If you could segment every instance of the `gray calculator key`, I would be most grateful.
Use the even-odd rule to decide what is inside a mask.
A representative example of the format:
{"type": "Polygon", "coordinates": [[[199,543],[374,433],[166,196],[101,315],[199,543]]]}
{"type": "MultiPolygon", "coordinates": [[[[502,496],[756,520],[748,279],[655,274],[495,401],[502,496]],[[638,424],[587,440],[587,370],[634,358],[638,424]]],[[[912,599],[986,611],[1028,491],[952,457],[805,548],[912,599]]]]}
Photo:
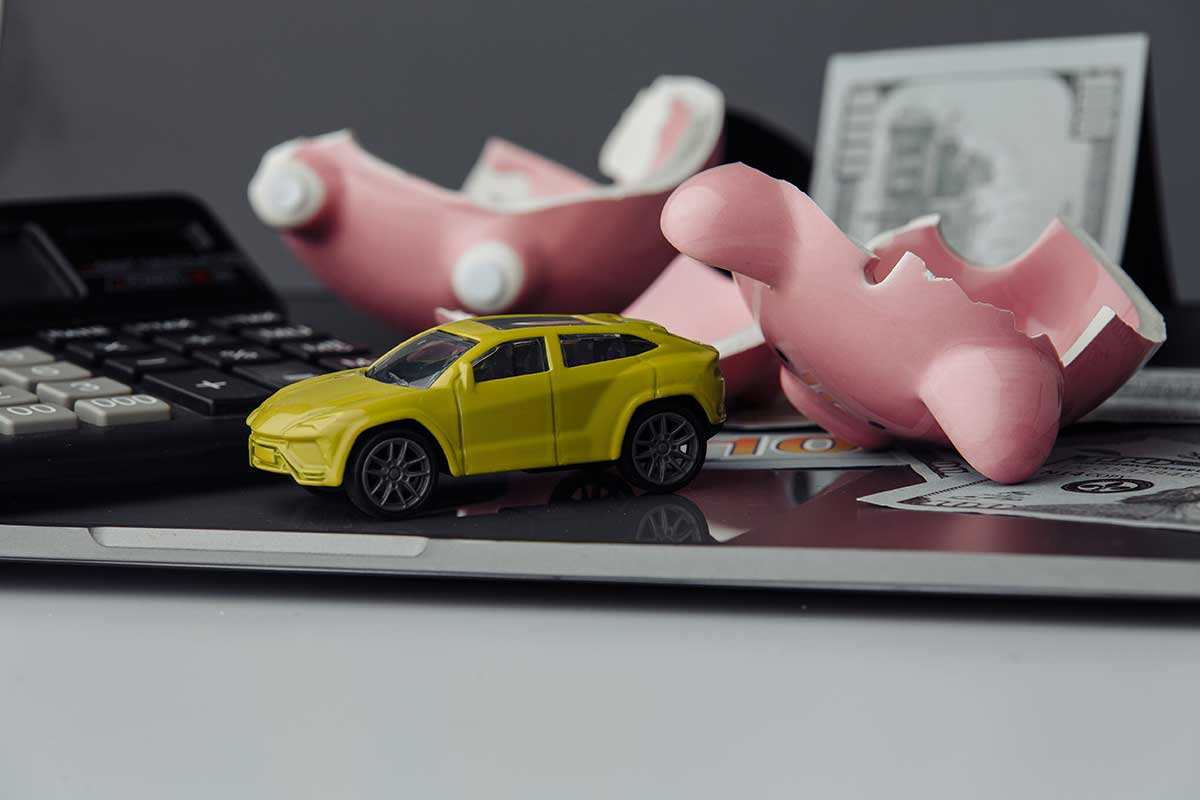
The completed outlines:
{"type": "Polygon", "coordinates": [[[79,400],[75,405],[75,412],[82,421],[88,424],[102,427],[153,422],[168,420],[171,416],[171,406],[166,402],[147,394],[137,394],[79,400]]]}
{"type": "Polygon", "coordinates": [[[76,429],[78,425],[76,414],[60,406],[48,403],[36,403],[32,404],[0,407],[0,435],[15,436],[52,431],[76,429]]]}
{"type": "Polygon", "coordinates": [[[130,394],[132,390],[128,385],[106,377],[94,377],[73,381],[49,382],[37,384],[37,395],[42,401],[59,404],[68,408],[73,408],[77,400],[91,398],[130,394]]]}
{"type": "Polygon", "coordinates": [[[92,376],[89,371],[71,363],[59,361],[31,366],[16,366],[0,368],[0,383],[15,385],[28,390],[33,389],[38,383],[76,380],[92,376]]]}
{"type": "Polygon", "coordinates": [[[0,349],[0,367],[17,366],[28,366],[53,362],[54,356],[34,347],[23,346],[14,348],[0,349]]]}
{"type": "Polygon", "coordinates": [[[37,396],[23,389],[11,386],[0,386],[0,406],[19,405],[25,405],[38,402],[37,396]]]}

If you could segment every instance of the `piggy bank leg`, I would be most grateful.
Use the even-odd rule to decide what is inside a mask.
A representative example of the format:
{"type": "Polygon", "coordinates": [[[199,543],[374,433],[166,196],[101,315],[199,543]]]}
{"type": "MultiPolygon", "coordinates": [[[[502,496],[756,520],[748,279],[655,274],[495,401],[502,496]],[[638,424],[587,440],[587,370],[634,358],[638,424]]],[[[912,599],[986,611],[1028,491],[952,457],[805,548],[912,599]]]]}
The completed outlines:
{"type": "Polygon", "coordinates": [[[295,156],[301,144],[298,140],[277,145],[265,154],[248,188],[248,195],[252,208],[263,222],[277,229],[286,230],[299,228],[313,221],[321,213],[327,198],[327,188],[323,179],[313,167],[295,156]]]}
{"type": "Polygon", "coordinates": [[[1058,362],[1039,350],[960,347],[945,353],[931,366],[921,387],[920,397],[949,440],[973,468],[990,479],[1004,484],[1024,481],[1043,464],[1055,442],[1060,422],[1062,395],[1062,374],[1058,362]]]}
{"type": "Polygon", "coordinates": [[[780,381],[784,392],[792,405],[827,431],[848,442],[867,449],[880,449],[888,446],[893,438],[882,431],[873,428],[834,405],[832,399],[818,389],[805,384],[786,368],[781,368],[780,381]]]}

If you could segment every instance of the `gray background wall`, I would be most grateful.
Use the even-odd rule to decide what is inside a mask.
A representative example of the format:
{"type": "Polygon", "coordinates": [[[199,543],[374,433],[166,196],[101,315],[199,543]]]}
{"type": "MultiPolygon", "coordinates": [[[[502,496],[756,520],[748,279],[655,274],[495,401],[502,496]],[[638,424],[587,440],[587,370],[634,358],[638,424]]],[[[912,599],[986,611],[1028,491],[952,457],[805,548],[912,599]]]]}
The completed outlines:
{"type": "Polygon", "coordinates": [[[784,0],[612,0],[606,4],[540,0],[518,3],[454,0],[411,2],[305,0],[176,2],[160,0],[8,0],[0,56],[0,198],[182,189],[208,201],[278,285],[309,286],[309,277],[249,212],[244,187],[265,148],[293,136],[351,126],[368,149],[419,174],[457,186],[486,135],[495,132],[593,174],[599,145],[635,90],[659,73],[694,73],[721,85],[732,104],[760,114],[811,143],[815,133],[824,63],[830,52],[970,41],[1136,31],[1151,33],[1154,92],[1167,219],[1178,280],[1187,297],[1200,299],[1200,268],[1184,259],[1200,208],[1200,134],[1196,82],[1200,66],[1200,2],[999,0],[988,4],[948,0],[788,2],[784,0]]]}

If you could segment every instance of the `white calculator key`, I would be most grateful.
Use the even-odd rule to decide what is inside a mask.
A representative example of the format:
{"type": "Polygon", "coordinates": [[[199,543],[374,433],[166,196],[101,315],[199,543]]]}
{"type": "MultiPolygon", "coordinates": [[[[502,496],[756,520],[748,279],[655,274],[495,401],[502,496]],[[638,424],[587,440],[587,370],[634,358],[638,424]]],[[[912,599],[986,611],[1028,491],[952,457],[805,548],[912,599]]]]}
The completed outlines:
{"type": "Polygon", "coordinates": [[[72,363],[59,361],[31,366],[16,366],[0,368],[0,383],[12,384],[31,391],[38,383],[46,382],[71,381],[91,377],[91,372],[72,363]]]}
{"type": "Polygon", "coordinates": [[[37,385],[37,396],[43,401],[58,404],[68,408],[73,408],[76,401],[91,398],[131,394],[131,388],[127,385],[106,377],[93,377],[79,380],[41,383],[37,385]]]}
{"type": "Polygon", "coordinates": [[[102,427],[162,421],[171,418],[171,406],[166,402],[147,394],[137,394],[79,400],[75,405],[75,411],[80,420],[88,424],[102,427]]]}
{"type": "Polygon", "coordinates": [[[39,402],[37,396],[26,390],[11,386],[0,386],[0,406],[19,405],[25,405],[39,402]]]}
{"type": "Polygon", "coordinates": [[[15,436],[52,431],[74,429],[78,427],[78,419],[74,413],[60,406],[48,403],[35,403],[31,404],[0,407],[0,435],[15,436]]]}
{"type": "Polygon", "coordinates": [[[0,367],[15,366],[28,366],[53,362],[54,356],[34,347],[23,346],[14,348],[0,349],[0,367]]]}

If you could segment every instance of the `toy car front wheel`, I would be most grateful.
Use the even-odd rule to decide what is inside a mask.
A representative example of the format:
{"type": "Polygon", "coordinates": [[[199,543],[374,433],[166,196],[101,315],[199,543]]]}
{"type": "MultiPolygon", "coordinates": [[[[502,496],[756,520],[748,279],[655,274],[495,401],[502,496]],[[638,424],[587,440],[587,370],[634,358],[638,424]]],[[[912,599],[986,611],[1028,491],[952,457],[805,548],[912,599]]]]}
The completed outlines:
{"type": "Polygon", "coordinates": [[[435,489],[439,472],[435,446],[429,438],[418,431],[392,429],[366,434],[353,450],[344,480],[348,496],[357,508],[372,516],[388,518],[407,516],[416,512],[425,504],[435,489]]]}
{"type": "Polygon", "coordinates": [[[675,491],[687,485],[703,467],[706,451],[706,438],[701,433],[702,428],[694,413],[683,405],[645,407],[635,413],[628,427],[618,466],[623,476],[631,483],[646,491],[663,493],[675,491]]]}

